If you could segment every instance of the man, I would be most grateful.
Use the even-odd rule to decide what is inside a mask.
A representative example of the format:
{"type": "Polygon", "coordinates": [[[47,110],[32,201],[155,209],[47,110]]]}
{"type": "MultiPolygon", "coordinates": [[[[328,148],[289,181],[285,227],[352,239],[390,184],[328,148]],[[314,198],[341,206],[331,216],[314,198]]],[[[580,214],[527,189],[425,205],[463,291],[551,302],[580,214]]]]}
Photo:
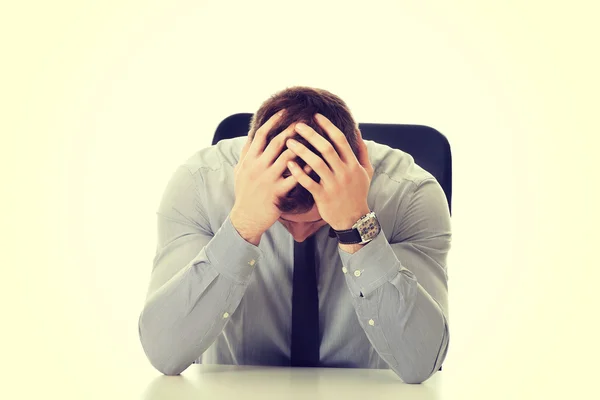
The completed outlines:
{"type": "Polygon", "coordinates": [[[146,354],[153,366],[166,375],[179,374],[194,362],[248,365],[390,368],[406,383],[421,383],[441,368],[449,345],[446,261],[451,239],[450,218],[446,196],[433,176],[415,164],[410,154],[364,139],[346,105],[340,98],[322,89],[295,87],[282,90],[263,103],[252,119],[248,137],[224,140],[195,154],[176,171],[167,186],[158,211],[158,243],[147,300],[139,319],[139,335],[146,354]]]}

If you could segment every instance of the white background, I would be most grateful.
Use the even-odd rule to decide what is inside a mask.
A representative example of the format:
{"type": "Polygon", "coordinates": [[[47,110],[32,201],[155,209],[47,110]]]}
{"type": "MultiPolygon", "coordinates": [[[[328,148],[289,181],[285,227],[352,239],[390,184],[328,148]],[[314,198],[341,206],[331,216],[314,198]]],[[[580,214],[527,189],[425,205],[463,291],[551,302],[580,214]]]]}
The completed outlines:
{"type": "Polygon", "coordinates": [[[358,121],[426,124],[448,136],[454,156],[453,239],[449,268],[451,341],[439,398],[545,398],[581,395],[594,389],[598,368],[598,224],[597,155],[599,78],[597,11],[594,2],[504,1],[353,2],[313,1],[147,1],[129,0],[93,2],[65,1],[16,2],[0,6],[0,83],[2,268],[1,313],[2,374],[13,397],[56,391],[64,397],[88,392],[93,382],[97,396],[118,390],[119,398],[137,398],[157,374],[146,360],[137,336],[137,319],[145,297],[155,245],[155,213],[162,191],[175,168],[196,150],[209,145],[218,122],[234,112],[254,112],[268,96],[288,86],[305,85],[324,88],[344,98],[358,121]]]}

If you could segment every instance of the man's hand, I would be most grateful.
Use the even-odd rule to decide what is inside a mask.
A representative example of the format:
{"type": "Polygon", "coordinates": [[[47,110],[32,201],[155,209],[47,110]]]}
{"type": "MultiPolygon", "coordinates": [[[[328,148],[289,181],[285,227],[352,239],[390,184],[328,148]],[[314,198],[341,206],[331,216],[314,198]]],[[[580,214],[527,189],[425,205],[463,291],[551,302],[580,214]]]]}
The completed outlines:
{"type": "Polygon", "coordinates": [[[287,166],[287,162],[297,157],[292,151],[286,150],[277,158],[284,147],[287,139],[295,135],[292,124],[273,139],[265,149],[267,135],[281,118],[282,112],[275,114],[257,130],[253,138],[249,137],[241,152],[239,161],[234,170],[235,174],[235,202],[230,215],[230,219],[233,225],[243,238],[254,245],[258,245],[262,234],[277,221],[282,214],[276,205],[278,197],[286,194],[298,183],[293,175],[286,178],[281,177],[287,166]]]}
{"type": "Polygon", "coordinates": [[[335,230],[342,230],[351,229],[352,225],[362,216],[369,212],[367,197],[373,173],[373,168],[369,160],[366,146],[358,130],[359,148],[358,160],[354,154],[345,136],[334,124],[321,114],[315,114],[315,120],[330,137],[335,147],[306,124],[300,123],[295,124],[295,130],[321,153],[326,162],[302,144],[291,139],[287,141],[288,148],[301,158],[320,176],[321,180],[318,184],[293,161],[288,162],[289,169],[298,182],[312,194],[321,217],[335,230]]]}

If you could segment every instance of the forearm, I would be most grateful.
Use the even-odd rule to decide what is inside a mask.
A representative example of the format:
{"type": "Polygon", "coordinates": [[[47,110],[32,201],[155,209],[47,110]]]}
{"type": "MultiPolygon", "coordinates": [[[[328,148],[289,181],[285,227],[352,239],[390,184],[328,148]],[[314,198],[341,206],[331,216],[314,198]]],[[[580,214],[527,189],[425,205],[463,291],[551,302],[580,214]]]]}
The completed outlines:
{"type": "Polygon", "coordinates": [[[140,340],[147,355],[153,366],[161,372],[167,375],[175,375],[180,373],[201,356],[222,331],[228,318],[224,317],[226,311],[230,315],[237,307],[242,297],[244,289],[244,285],[237,285],[222,275],[217,277],[206,290],[197,295],[198,291],[191,282],[195,280],[193,271],[183,275],[179,281],[149,299],[143,310],[139,320],[139,328],[140,340]]]}
{"type": "Polygon", "coordinates": [[[386,283],[366,297],[354,299],[358,318],[370,341],[380,355],[405,383],[421,383],[438,371],[446,355],[449,338],[447,321],[440,307],[420,285],[403,281],[414,281],[410,273],[401,272],[393,283],[386,283]]]}
{"type": "MultiPolygon", "coordinates": [[[[448,343],[448,330],[447,319],[443,308],[424,288],[417,280],[415,274],[403,266],[395,255],[385,237],[381,233],[378,237],[354,254],[341,254],[346,271],[346,281],[352,297],[359,321],[371,343],[378,353],[399,376],[406,383],[419,383],[425,380],[438,370],[446,354],[448,343]]],[[[428,289],[435,288],[432,292],[445,303],[446,293],[445,281],[435,275],[428,283],[428,289]]],[[[404,252],[406,263],[413,268],[419,268],[419,254],[417,250],[411,252],[404,252]]],[[[422,269],[421,276],[426,276],[422,269]]]]}
{"type": "Polygon", "coordinates": [[[362,244],[340,244],[342,243],[338,244],[339,248],[347,253],[352,254],[356,253],[358,251],[366,245],[362,244]]]}
{"type": "Polygon", "coordinates": [[[164,374],[172,375],[181,373],[209,347],[222,331],[230,316],[234,313],[242,298],[248,281],[260,255],[258,248],[249,245],[237,236],[228,220],[192,261],[165,283],[149,295],[139,319],[139,334],[142,345],[152,365],[164,374]]]}

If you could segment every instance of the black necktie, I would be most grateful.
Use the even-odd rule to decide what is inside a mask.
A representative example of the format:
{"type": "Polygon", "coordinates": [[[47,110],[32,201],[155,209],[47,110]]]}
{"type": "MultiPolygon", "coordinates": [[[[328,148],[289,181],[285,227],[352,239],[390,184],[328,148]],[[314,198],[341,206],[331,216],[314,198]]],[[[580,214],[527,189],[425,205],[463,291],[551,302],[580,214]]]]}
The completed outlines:
{"type": "Polygon", "coordinates": [[[294,259],[292,305],[291,364],[297,367],[319,367],[319,328],[318,295],[315,262],[315,236],[314,234],[301,243],[294,242],[294,259]]]}

